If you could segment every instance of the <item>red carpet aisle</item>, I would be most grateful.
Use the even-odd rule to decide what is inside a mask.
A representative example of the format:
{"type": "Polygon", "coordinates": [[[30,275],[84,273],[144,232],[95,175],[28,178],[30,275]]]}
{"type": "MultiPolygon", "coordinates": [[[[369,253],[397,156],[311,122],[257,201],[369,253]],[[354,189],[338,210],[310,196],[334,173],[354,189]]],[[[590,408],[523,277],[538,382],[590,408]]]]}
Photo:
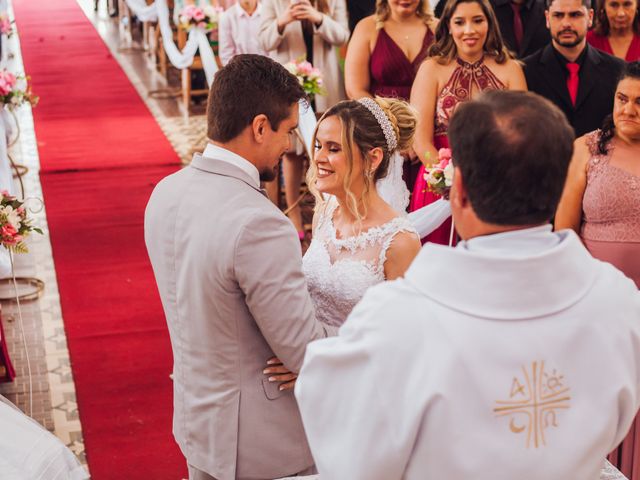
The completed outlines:
{"type": "Polygon", "coordinates": [[[42,168],[41,179],[66,329],[88,461],[94,480],[178,479],[186,475],[185,463],[171,435],[171,351],[163,315],[143,241],[143,210],[155,182],[176,169],[179,159],[134,89],[74,0],[13,0],[26,71],[32,76],[34,91],[41,96],[41,103],[33,112],[42,168]]]}

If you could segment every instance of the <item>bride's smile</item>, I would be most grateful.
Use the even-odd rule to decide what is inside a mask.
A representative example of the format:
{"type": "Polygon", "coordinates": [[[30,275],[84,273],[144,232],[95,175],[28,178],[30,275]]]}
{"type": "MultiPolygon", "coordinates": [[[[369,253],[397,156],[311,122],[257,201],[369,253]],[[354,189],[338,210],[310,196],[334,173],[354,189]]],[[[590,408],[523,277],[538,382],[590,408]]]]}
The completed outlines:
{"type": "Polygon", "coordinates": [[[344,181],[347,176],[351,178],[349,188],[356,191],[362,182],[362,163],[361,154],[356,147],[351,153],[353,160],[351,168],[342,144],[343,128],[340,119],[336,116],[331,116],[324,119],[318,126],[316,137],[314,157],[311,166],[316,170],[315,185],[320,192],[339,196],[344,195],[344,181]]]}

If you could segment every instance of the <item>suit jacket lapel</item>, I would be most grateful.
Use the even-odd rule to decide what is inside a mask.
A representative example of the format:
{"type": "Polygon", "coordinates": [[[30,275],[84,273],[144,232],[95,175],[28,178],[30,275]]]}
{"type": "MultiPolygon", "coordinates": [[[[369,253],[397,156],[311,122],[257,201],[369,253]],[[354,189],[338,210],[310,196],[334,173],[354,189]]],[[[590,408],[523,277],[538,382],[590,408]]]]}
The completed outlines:
{"type": "Polygon", "coordinates": [[[193,157],[190,167],[215,174],[238,179],[262,194],[265,194],[260,187],[255,185],[255,180],[247,173],[240,168],[228,162],[207,157],[205,157],[198,153],[195,153],[193,157]]]}
{"type": "Polygon", "coordinates": [[[544,76],[544,77],[568,108],[572,109],[573,105],[571,101],[566,83],[566,78],[567,74],[554,53],[552,45],[548,45],[541,54],[541,62],[547,70],[548,74],[544,76]]]}
{"type": "Polygon", "coordinates": [[[585,100],[595,85],[598,73],[597,70],[600,59],[597,53],[588,45],[586,45],[587,50],[582,67],[579,73],[579,84],[575,108],[578,109],[585,100]]]}

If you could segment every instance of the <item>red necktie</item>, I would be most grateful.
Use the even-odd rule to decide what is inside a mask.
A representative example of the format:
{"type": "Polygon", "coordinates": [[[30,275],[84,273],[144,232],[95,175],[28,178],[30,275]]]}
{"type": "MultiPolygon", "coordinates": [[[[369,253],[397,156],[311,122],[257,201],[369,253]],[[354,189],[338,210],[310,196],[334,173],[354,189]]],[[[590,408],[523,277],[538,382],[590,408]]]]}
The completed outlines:
{"type": "Polygon", "coordinates": [[[523,26],[521,14],[521,5],[511,2],[510,4],[513,11],[513,24],[514,34],[516,43],[516,47],[519,51],[521,45],[524,33],[523,30],[523,26]]]}
{"type": "Polygon", "coordinates": [[[567,86],[572,103],[575,107],[577,97],[579,82],[579,77],[578,73],[580,69],[580,64],[570,62],[566,64],[566,68],[568,69],[569,73],[567,80],[567,86]]]}

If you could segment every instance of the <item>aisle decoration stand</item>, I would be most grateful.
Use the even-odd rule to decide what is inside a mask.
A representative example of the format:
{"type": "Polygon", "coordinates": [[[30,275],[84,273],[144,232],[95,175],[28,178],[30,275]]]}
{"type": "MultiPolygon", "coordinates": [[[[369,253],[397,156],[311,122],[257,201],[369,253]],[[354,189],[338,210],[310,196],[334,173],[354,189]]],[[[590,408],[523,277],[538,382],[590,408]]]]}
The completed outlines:
{"type": "Polygon", "coordinates": [[[14,254],[19,253],[27,253],[28,249],[25,243],[26,238],[34,231],[41,234],[43,233],[41,229],[33,226],[27,214],[26,200],[22,201],[11,195],[6,190],[0,192],[0,245],[6,249],[9,253],[11,268],[11,276],[13,283],[15,298],[17,305],[19,326],[23,345],[27,362],[27,368],[29,379],[29,416],[32,416],[33,410],[33,385],[30,361],[26,342],[23,319],[21,308],[20,297],[18,290],[18,284],[15,272],[14,254]]]}
{"type": "Polygon", "coordinates": [[[196,53],[200,55],[209,87],[218,68],[206,31],[202,28],[191,28],[188,35],[188,39],[184,48],[181,52],[173,41],[173,33],[170,22],[169,10],[166,0],[157,0],[149,6],[144,0],[126,0],[127,8],[141,21],[158,22],[161,33],[164,50],[173,66],[181,70],[189,67],[193,64],[196,53]]]}

